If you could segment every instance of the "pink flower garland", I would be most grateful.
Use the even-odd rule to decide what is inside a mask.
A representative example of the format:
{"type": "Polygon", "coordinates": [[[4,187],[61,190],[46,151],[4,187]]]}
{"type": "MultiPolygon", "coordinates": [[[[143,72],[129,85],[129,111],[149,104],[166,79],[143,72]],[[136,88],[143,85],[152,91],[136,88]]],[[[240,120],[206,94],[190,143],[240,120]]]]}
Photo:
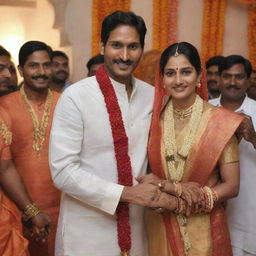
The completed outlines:
{"type": "MultiPolygon", "coordinates": [[[[109,115],[109,119],[111,127],[116,160],[118,173],[118,183],[125,186],[132,186],[133,183],[131,162],[128,153],[128,138],[125,131],[124,124],[122,119],[122,115],[115,92],[113,86],[105,69],[104,64],[96,71],[96,78],[105,100],[106,107],[109,115]]],[[[118,205],[116,213],[117,215],[117,220],[118,242],[122,253],[128,253],[131,248],[131,230],[129,222],[129,204],[122,202],[118,205]]]]}

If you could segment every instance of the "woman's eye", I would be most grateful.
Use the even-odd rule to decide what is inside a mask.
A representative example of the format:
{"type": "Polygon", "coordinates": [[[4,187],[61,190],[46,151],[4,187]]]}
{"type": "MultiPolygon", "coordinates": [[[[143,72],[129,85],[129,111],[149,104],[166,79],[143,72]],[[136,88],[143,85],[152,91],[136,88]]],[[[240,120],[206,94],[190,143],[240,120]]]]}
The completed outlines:
{"type": "Polygon", "coordinates": [[[169,71],[165,72],[165,75],[169,77],[173,76],[174,74],[174,72],[172,71],[169,71]]]}
{"type": "Polygon", "coordinates": [[[182,71],[183,76],[184,75],[188,75],[191,74],[191,70],[186,70],[182,71]]]}

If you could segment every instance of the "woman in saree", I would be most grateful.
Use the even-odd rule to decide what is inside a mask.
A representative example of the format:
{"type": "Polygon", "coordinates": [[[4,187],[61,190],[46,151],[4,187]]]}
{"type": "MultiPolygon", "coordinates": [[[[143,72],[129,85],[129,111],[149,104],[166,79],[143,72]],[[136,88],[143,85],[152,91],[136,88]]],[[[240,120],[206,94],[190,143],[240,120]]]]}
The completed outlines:
{"type": "Polygon", "coordinates": [[[175,202],[173,209],[166,208],[170,211],[156,210],[147,212],[147,222],[150,256],[231,256],[232,254],[229,236],[223,202],[232,197],[236,196],[239,190],[239,166],[238,141],[234,133],[243,119],[243,117],[222,108],[217,108],[207,103],[207,93],[205,85],[201,85],[201,64],[199,54],[194,46],[186,42],[171,44],[162,54],[160,60],[160,73],[156,88],[152,122],[148,148],[150,168],[153,174],[144,177],[139,181],[152,183],[159,186],[162,191],[168,193],[175,202]]]}

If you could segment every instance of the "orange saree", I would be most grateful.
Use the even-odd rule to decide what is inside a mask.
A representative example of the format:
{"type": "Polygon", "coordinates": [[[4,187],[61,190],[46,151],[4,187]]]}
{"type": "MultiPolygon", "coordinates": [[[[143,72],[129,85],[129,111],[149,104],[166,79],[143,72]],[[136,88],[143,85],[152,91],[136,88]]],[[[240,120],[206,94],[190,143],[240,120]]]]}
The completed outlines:
{"type": "MultiPolygon", "coordinates": [[[[30,254],[36,256],[54,256],[54,246],[56,229],[59,210],[60,193],[54,186],[51,177],[48,162],[48,147],[51,124],[53,116],[53,112],[59,96],[57,93],[53,93],[53,98],[46,130],[45,140],[42,149],[39,154],[33,149],[33,140],[34,128],[31,116],[19,91],[10,94],[5,96],[0,99],[0,107],[7,112],[10,120],[10,128],[13,137],[12,144],[10,147],[12,158],[18,172],[19,172],[23,179],[28,192],[33,201],[38,205],[40,209],[49,215],[52,221],[50,234],[46,243],[36,242],[29,237],[27,237],[30,241],[29,246],[30,254]]],[[[39,105],[31,104],[39,120],[42,118],[45,102],[43,102],[39,105]]]]}
{"type": "MultiPolygon", "coordinates": [[[[232,254],[229,236],[224,209],[221,205],[217,205],[210,214],[201,214],[189,216],[185,225],[185,230],[181,226],[175,214],[169,212],[161,215],[151,214],[149,220],[150,224],[148,230],[149,234],[155,232],[155,239],[161,244],[155,247],[150,244],[155,242],[153,237],[149,235],[149,247],[152,255],[158,252],[159,255],[174,256],[200,255],[215,256],[231,256],[232,254]],[[199,245],[194,246],[193,242],[199,245]]],[[[189,152],[182,181],[198,182],[202,186],[213,186],[212,180],[217,180],[218,174],[217,168],[222,154],[230,143],[233,135],[241,122],[243,117],[221,108],[219,109],[212,107],[208,104],[204,102],[204,111],[195,142],[189,152]]],[[[163,148],[164,140],[163,138],[161,114],[169,99],[162,87],[156,86],[156,92],[153,115],[148,150],[150,167],[153,173],[163,179],[169,178],[167,173],[163,155],[163,148]]]]}
{"type": "MultiPolygon", "coordinates": [[[[28,242],[22,235],[22,231],[21,216],[19,211],[15,205],[4,195],[0,187],[0,255],[5,256],[28,256],[28,242]]],[[[6,126],[3,122],[0,116],[0,159],[10,159],[9,149],[9,145],[8,145],[11,141],[11,135],[6,126]]]]}

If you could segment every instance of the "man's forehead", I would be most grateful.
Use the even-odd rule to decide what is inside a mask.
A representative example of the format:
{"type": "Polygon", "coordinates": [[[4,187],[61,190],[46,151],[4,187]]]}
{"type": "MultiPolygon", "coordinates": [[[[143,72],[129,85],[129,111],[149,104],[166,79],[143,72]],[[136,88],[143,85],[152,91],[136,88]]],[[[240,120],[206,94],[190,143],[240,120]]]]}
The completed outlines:
{"type": "Polygon", "coordinates": [[[208,67],[207,71],[218,71],[218,66],[216,65],[210,65],[212,66],[208,67]]]}
{"type": "Polygon", "coordinates": [[[0,64],[5,65],[11,65],[12,64],[10,58],[7,56],[0,56],[0,64]]]}
{"type": "Polygon", "coordinates": [[[68,63],[68,61],[65,57],[59,56],[55,56],[57,57],[53,57],[52,61],[53,59],[53,62],[65,63],[68,63]]]}
{"type": "Polygon", "coordinates": [[[51,61],[50,57],[47,51],[41,50],[40,51],[36,51],[30,54],[27,58],[26,62],[39,62],[43,61],[46,62],[51,61]]]}
{"type": "Polygon", "coordinates": [[[237,74],[238,73],[246,73],[245,70],[244,65],[239,63],[240,64],[235,64],[229,68],[224,70],[223,69],[223,73],[237,74]]]}

